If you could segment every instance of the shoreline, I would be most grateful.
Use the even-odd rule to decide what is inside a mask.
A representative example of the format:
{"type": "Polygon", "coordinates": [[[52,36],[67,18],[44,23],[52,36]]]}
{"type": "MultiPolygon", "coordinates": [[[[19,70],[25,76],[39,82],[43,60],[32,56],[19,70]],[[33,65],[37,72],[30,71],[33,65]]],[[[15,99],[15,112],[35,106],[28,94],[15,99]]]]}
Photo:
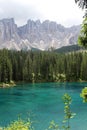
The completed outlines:
{"type": "MultiPolygon", "coordinates": [[[[11,81],[6,83],[2,82],[0,84],[0,88],[4,88],[15,87],[17,85],[19,85],[25,83],[50,83],[48,82],[27,82],[19,81],[17,82],[11,81]]],[[[57,82],[51,82],[54,83],[65,83],[70,82],[68,83],[75,82],[79,82],[80,83],[87,82],[87,81],[81,80],[77,81],[69,81],[59,82],[61,81],[57,82]]]]}
{"type": "Polygon", "coordinates": [[[14,81],[10,81],[12,82],[4,83],[5,82],[0,83],[0,88],[7,88],[16,86],[16,83],[14,81]]]}

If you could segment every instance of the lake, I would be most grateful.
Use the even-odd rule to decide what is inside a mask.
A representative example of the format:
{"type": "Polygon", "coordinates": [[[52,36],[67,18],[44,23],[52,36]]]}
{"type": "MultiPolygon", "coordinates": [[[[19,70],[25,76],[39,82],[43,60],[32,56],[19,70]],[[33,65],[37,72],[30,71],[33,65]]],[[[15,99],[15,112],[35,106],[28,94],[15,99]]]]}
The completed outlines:
{"type": "Polygon", "coordinates": [[[76,115],[70,122],[71,126],[71,130],[86,130],[87,128],[87,104],[82,102],[82,98],[80,98],[80,93],[83,87],[87,86],[87,83],[83,82],[85,83],[43,83],[29,84],[19,85],[15,87],[11,88],[0,88],[0,126],[5,126],[10,122],[18,118],[18,117],[20,114],[22,118],[25,119],[28,117],[30,117],[34,124],[35,130],[44,130],[49,126],[49,122],[53,120],[59,124],[61,127],[64,114],[64,104],[62,100],[62,95],[63,97],[64,93],[68,93],[72,98],[72,103],[71,108],[72,112],[76,113],[76,115]]]}

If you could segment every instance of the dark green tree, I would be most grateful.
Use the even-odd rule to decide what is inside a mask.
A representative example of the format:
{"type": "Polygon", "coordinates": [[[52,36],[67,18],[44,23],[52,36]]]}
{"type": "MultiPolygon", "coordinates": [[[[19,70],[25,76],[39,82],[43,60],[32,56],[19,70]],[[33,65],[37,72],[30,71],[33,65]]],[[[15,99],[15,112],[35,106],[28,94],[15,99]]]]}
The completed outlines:
{"type": "Polygon", "coordinates": [[[25,81],[32,82],[32,61],[30,55],[28,54],[26,58],[23,71],[24,79],[25,81]]]}
{"type": "Polygon", "coordinates": [[[4,83],[9,82],[10,82],[10,81],[12,78],[12,68],[11,63],[7,56],[4,56],[1,61],[1,68],[0,66],[1,72],[1,82],[6,82],[4,83]]]}
{"type": "Polygon", "coordinates": [[[14,57],[12,63],[12,78],[14,81],[18,81],[19,80],[18,73],[18,65],[16,57],[14,57]]]}

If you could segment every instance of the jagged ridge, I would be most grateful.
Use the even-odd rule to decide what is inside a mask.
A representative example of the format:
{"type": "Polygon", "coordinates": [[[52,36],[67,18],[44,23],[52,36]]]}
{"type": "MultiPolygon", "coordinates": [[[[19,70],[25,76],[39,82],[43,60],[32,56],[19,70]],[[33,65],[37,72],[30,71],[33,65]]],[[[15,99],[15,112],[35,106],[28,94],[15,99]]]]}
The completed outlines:
{"type": "Polygon", "coordinates": [[[41,23],[40,20],[35,21],[31,20],[28,20],[26,25],[19,27],[16,25],[13,18],[9,19],[4,19],[0,20],[0,49],[5,48],[19,50],[23,49],[24,50],[31,50],[29,49],[35,48],[41,50],[47,50],[52,48],[55,49],[62,48],[60,47],[67,46],[77,44],[77,40],[80,29],[80,26],[74,26],[69,28],[65,28],[65,27],[52,21],[47,20],[41,23]]]}

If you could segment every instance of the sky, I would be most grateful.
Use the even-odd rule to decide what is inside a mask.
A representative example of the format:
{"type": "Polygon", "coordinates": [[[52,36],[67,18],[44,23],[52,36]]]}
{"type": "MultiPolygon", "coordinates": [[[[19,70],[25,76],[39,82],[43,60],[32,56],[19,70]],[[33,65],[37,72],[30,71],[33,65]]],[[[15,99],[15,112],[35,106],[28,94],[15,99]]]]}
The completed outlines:
{"type": "Polygon", "coordinates": [[[79,8],[77,4],[75,4],[75,0],[0,0],[0,19],[7,18],[13,18],[15,19],[15,23],[19,26],[23,25],[27,23],[27,20],[31,19],[32,20],[36,20],[40,19],[42,23],[45,20],[55,21],[59,24],[64,25],[62,26],[69,27],[74,25],[78,25],[81,24],[83,20],[84,12],[83,10],[79,8]]]}

